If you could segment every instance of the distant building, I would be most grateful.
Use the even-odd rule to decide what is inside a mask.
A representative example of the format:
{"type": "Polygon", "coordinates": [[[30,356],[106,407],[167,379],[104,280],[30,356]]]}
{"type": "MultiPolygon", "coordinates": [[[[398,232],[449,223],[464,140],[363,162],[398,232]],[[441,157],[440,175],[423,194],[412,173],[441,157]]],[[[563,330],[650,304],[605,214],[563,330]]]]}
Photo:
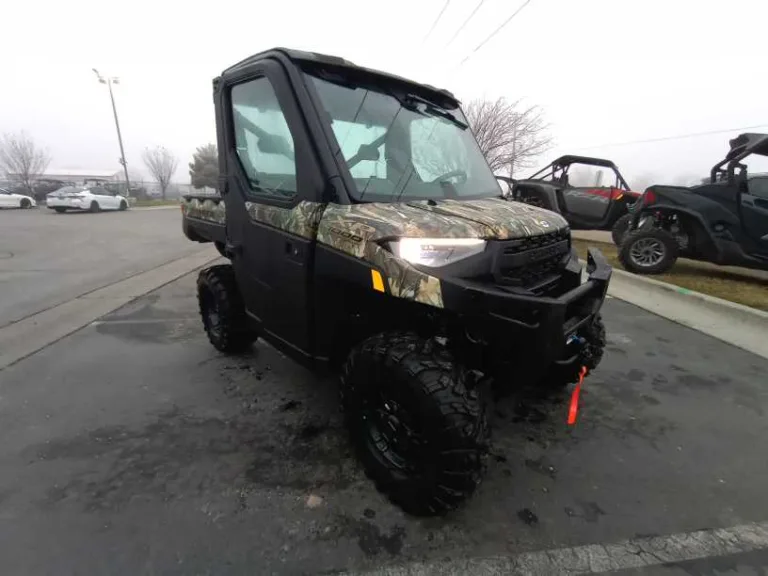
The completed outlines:
{"type": "Polygon", "coordinates": [[[88,181],[117,181],[121,180],[122,171],[106,170],[80,169],[47,169],[40,179],[51,180],[57,180],[71,182],[78,184],[84,183],[88,181]]]}

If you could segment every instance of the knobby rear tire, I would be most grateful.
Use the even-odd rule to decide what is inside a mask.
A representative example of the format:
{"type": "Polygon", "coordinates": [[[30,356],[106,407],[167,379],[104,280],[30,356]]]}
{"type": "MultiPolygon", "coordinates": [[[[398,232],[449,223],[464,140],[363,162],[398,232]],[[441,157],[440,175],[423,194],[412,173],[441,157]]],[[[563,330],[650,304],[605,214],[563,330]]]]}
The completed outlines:
{"type": "Polygon", "coordinates": [[[620,246],[629,229],[630,222],[632,218],[632,214],[625,214],[616,220],[611,230],[611,233],[613,242],[617,247],[620,246]]]}
{"type": "Polygon", "coordinates": [[[211,344],[218,350],[225,353],[238,353],[246,351],[256,339],[256,335],[249,329],[244,304],[237,285],[234,271],[231,265],[216,265],[203,270],[198,274],[197,287],[199,309],[205,331],[211,344]]]}

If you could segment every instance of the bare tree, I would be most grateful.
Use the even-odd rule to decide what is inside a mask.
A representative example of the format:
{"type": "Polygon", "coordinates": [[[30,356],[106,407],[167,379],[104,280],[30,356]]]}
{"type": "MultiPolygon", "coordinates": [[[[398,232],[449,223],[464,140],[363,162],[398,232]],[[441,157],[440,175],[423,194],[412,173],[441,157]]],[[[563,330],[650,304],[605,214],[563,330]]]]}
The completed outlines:
{"type": "Polygon", "coordinates": [[[529,167],[534,159],[551,148],[553,140],[548,131],[549,127],[540,108],[535,105],[523,108],[520,101],[509,102],[502,97],[495,100],[472,100],[465,108],[466,116],[485,157],[494,172],[506,172],[512,177],[519,168],[529,167]]]}
{"type": "Polygon", "coordinates": [[[16,134],[5,134],[0,141],[0,170],[5,173],[8,178],[19,181],[27,191],[31,191],[33,182],[43,174],[49,165],[51,158],[47,151],[36,144],[33,139],[23,132],[16,134]]]}
{"type": "Polygon", "coordinates": [[[162,198],[166,200],[166,192],[170,184],[178,165],[178,159],[168,150],[162,146],[158,146],[153,149],[146,148],[143,154],[144,164],[151,175],[160,187],[162,198]]]}

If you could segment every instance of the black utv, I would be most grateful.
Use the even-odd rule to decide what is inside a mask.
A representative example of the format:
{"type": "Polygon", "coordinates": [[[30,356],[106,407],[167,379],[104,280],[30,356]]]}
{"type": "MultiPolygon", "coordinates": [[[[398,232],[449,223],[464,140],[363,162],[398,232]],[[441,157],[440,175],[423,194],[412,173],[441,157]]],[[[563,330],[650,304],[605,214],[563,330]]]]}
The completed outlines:
{"type": "Polygon", "coordinates": [[[219,198],[186,196],[182,204],[184,233],[192,240],[216,243],[231,262],[202,270],[197,281],[200,310],[209,341],[222,352],[244,351],[258,336],[310,368],[341,373],[341,402],[350,436],[368,475],[393,502],[412,514],[440,514],[455,507],[473,492],[481,477],[488,435],[483,392],[493,384],[503,389],[525,381],[558,387],[576,381],[583,366],[592,370],[602,357],[606,334],[599,315],[612,271],[599,252],[591,249],[587,265],[589,279],[582,283],[582,267],[571,245],[568,223],[554,212],[504,199],[453,94],[353,64],[340,58],[277,48],[251,57],[227,69],[213,81],[219,155],[219,198]]]}
{"type": "Polygon", "coordinates": [[[612,230],[614,241],[618,242],[625,231],[629,219],[628,210],[641,194],[632,191],[616,165],[611,160],[583,156],[567,155],[559,158],[526,179],[516,180],[501,176],[496,177],[507,185],[510,197],[517,201],[545,208],[560,213],[573,229],[600,230],[612,230]]]}
{"type": "Polygon", "coordinates": [[[750,177],[744,162],[751,155],[768,156],[768,135],[745,133],[730,141],[730,149],[725,158],[712,168],[708,183],[691,187],[653,185],[646,190],[631,211],[628,233],[621,243],[619,257],[622,264],[628,271],[641,274],[660,274],[670,269],[678,257],[682,257],[726,265],[768,270],[768,175],[750,177]]]}

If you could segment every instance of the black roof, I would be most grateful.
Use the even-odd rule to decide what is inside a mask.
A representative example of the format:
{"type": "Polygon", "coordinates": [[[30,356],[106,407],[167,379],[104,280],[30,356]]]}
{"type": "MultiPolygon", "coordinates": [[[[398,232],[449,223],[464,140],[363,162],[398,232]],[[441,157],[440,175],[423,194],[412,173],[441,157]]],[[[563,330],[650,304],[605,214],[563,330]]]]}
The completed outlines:
{"type": "Polygon", "coordinates": [[[725,160],[729,160],[751,154],[765,155],[768,156],[768,135],[756,133],[744,133],[729,141],[730,149],[725,160]]]}
{"type": "Polygon", "coordinates": [[[341,57],[280,47],[276,47],[253,55],[229,67],[222,72],[222,76],[233,73],[257,60],[272,56],[286,58],[297,63],[306,63],[329,66],[349,72],[355,73],[381,80],[398,83],[407,86],[412,90],[419,92],[430,92],[439,97],[450,101],[453,106],[458,106],[458,101],[454,95],[447,90],[416,82],[393,74],[359,66],[341,57]]]}
{"type": "Polygon", "coordinates": [[[599,158],[574,155],[564,155],[553,161],[550,165],[566,165],[576,163],[615,168],[615,164],[610,160],[599,158]]]}

